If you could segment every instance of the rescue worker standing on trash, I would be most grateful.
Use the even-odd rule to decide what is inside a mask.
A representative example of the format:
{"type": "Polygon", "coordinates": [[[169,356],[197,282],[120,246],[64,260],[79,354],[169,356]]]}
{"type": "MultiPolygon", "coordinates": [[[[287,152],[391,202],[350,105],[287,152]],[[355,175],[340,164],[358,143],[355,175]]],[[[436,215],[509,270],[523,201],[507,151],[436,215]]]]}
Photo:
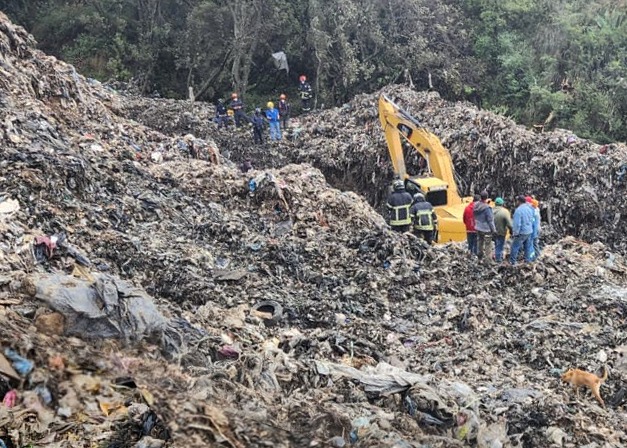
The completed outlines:
{"type": "Polygon", "coordinates": [[[299,82],[298,91],[299,91],[302,103],[302,109],[305,113],[311,110],[312,89],[310,85],[307,81],[306,75],[301,75],[299,78],[300,84],[299,82]]]}
{"type": "Polygon", "coordinates": [[[424,239],[430,245],[434,239],[435,233],[437,226],[437,216],[433,207],[432,204],[427,201],[422,193],[416,193],[413,198],[413,203],[410,209],[410,215],[412,219],[413,229],[416,235],[424,239]]]}
{"type": "Polygon", "coordinates": [[[224,101],[221,97],[216,105],[216,121],[218,125],[218,129],[226,128],[228,123],[228,114],[226,104],[225,106],[224,101]]]}
{"type": "Polygon", "coordinates": [[[263,118],[262,112],[260,108],[256,108],[253,116],[252,117],[251,122],[253,129],[253,140],[255,144],[263,144],[263,132],[265,125],[264,116],[263,118]]]}
{"type": "Polygon", "coordinates": [[[291,109],[291,105],[287,102],[287,98],[285,94],[281,94],[279,98],[278,108],[280,116],[281,126],[285,132],[286,128],[287,129],[289,121],[291,109]]]}
{"type": "Polygon", "coordinates": [[[536,260],[540,255],[540,244],[539,246],[540,236],[541,216],[539,206],[539,201],[532,197],[531,204],[534,210],[534,219],[532,235],[533,256],[533,260],[536,260]]]}
{"type": "Polygon", "coordinates": [[[500,197],[495,198],[494,218],[496,230],[495,241],[495,260],[500,264],[503,260],[503,255],[508,230],[511,236],[513,232],[513,226],[511,216],[509,210],[504,207],[504,200],[500,197]]]}
{"type": "Polygon", "coordinates": [[[234,118],[236,127],[240,127],[245,124],[248,120],[248,118],[245,113],[244,109],[244,105],[243,101],[239,98],[237,93],[232,93],[231,98],[230,107],[234,112],[234,118]]]}
{"type": "Polygon", "coordinates": [[[518,206],[515,211],[513,217],[513,229],[512,236],[513,238],[510,256],[510,262],[513,266],[516,262],[521,248],[524,248],[524,257],[526,262],[532,262],[533,248],[531,237],[533,230],[534,212],[532,207],[526,200],[525,196],[517,196],[518,206]]]}
{"type": "Polygon", "coordinates": [[[410,193],[406,191],[403,181],[398,179],[393,182],[393,191],[389,196],[386,204],[389,212],[389,223],[393,231],[405,232],[409,229],[411,222],[410,209],[413,199],[410,193]]]}
{"type": "Polygon", "coordinates": [[[467,234],[467,240],[468,248],[469,252],[473,255],[477,255],[477,234],[475,229],[474,212],[473,210],[476,203],[480,201],[480,195],[474,195],[473,202],[469,203],[464,210],[463,215],[463,221],[465,225],[467,234]]]}
{"type": "Polygon", "coordinates": [[[496,232],[492,208],[488,205],[488,195],[487,191],[482,191],[480,197],[481,197],[481,201],[475,203],[473,210],[475,225],[475,229],[477,233],[477,254],[480,261],[486,256],[491,257],[490,242],[491,235],[495,234],[496,232]]]}
{"type": "Polygon", "coordinates": [[[275,107],[273,102],[267,102],[267,108],[265,114],[269,124],[270,134],[270,139],[273,141],[277,141],[281,140],[282,136],[281,136],[279,112],[275,107]]]}

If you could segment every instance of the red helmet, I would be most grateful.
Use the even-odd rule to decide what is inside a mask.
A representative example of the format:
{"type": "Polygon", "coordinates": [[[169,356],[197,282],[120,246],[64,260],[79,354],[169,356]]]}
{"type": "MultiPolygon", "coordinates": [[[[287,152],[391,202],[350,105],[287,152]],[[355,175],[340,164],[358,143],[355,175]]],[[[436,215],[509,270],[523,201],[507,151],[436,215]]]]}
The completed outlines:
{"type": "Polygon", "coordinates": [[[286,99],[286,95],[285,94],[281,94],[279,98],[281,99],[279,100],[284,100],[286,99]]]}
{"type": "Polygon", "coordinates": [[[231,98],[237,98],[238,96],[238,94],[234,92],[231,94],[231,98]]]}
{"type": "Polygon", "coordinates": [[[300,82],[303,82],[307,80],[307,77],[305,75],[301,75],[299,78],[300,82]]]}

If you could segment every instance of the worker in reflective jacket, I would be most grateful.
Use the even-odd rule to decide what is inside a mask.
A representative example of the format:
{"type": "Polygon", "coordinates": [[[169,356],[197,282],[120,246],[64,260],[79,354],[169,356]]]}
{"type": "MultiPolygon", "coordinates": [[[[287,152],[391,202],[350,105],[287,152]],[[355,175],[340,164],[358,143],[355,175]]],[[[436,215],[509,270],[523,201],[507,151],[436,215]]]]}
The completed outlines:
{"type": "Polygon", "coordinates": [[[432,243],[437,225],[437,216],[433,207],[430,203],[426,201],[424,195],[421,193],[416,193],[413,198],[414,201],[410,209],[410,214],[413,224],[413,229],[416,235],[424,239],[428,244],[432,243]]]}
{"type": "Polygon", "coordinates": [[[249,120],[246,114],[245,115],[244,105],[243,101],[239,98],[237,93],[233,92],[231,96],[230,108],[233,110],[234,114],[235,125],[239,128],[241,126],[245,125],[249,120]]]}
{"type": "Polygon", "coordinates": [[[386,203],[389,213],[389,223],[393,231],[403,232],[408,231],[411,223],[410,208],[412,201],[412,195],[406,191],[403,181],[398,179],[393,182],[393,191],[390,195],[386,203]]]}
{"type": "Polygon", "coordinates": [[[299,82],[298,91],[299,91],[302,103],[302,111],[307,112],[311,110],[311,99],[313,95],[311,85],[307,82],[307,78],[304,74],[299,77],[299,82]]]}

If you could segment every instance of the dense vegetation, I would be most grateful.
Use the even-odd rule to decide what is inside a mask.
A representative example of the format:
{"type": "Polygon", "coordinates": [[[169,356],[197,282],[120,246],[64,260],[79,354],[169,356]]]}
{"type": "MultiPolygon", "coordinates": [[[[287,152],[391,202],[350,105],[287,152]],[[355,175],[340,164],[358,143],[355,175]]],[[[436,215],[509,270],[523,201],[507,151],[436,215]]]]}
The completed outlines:
{"type": "Polygon", "coordinates": [[[305,72],[312,81],[318,105],[340,104],[357,93],[373,90],[390,82],[413,82],[417,89],[433,88],[452,100],[465,99],[510,116],[526,125],[539,124],[569,128],[582,136],[603,142],[627,139],[627,0],[315,0],[0,0],[0,8],[35,35],[42,49],[76,65],[83,74],[103,80],[113,79],[133,80],[145,94],[157,90],[164,96],[185,97],[192,86],[197,98],[213,100],[233,90],[244,92],[250,104],[284,91],[294,96],[298,75],[305,72]],[[271,54],[282,50],[288,55],[289,73],[275,68],[271,54]]]}

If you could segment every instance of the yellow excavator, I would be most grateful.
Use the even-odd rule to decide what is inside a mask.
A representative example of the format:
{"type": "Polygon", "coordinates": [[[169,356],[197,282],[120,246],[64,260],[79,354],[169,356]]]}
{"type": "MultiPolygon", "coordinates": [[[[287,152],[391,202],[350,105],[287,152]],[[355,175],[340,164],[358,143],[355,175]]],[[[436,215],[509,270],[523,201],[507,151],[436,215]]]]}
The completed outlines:
{"type": "Polygon", "coordinates": [[[466,240],[466,230],[463,221],[463,212],[468,203],[472,202],[472,197],[460,197],[455,180],[452,159],[448,150],[443,147],[438,137],[426,130],[417,120],[383,94],[379,99],[378,108],[380,121],[384,131],[395,175],[404,180],[407,191],[413,195],[418,192],[423,193],[427,201],[433,205],[438,219],[438,232],[436,242],[441,243],[466,240]],[[403,142],[407,143],[417,151],[426,163],[424,175],[410,176],[406,171],[403,147],[403,142]]]}

